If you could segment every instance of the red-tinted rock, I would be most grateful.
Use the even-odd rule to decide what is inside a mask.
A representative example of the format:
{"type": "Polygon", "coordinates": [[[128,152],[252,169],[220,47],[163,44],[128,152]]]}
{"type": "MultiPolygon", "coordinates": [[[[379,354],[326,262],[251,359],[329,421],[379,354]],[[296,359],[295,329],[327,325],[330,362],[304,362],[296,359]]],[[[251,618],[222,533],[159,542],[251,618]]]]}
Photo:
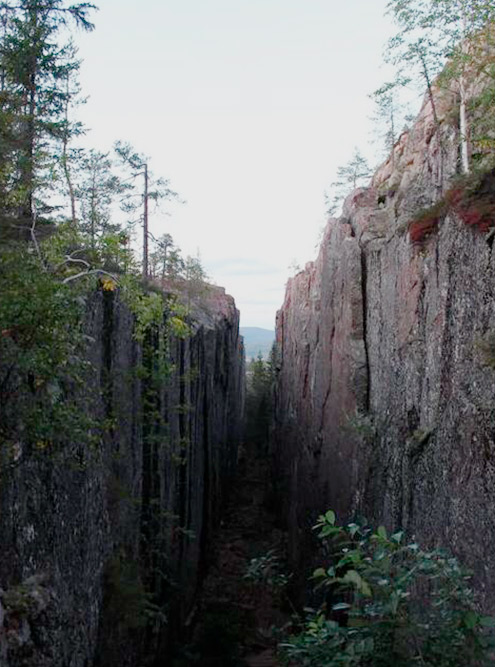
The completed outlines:
{"type": "Polygon", "coordinates": [[[437,95],[440,128],[435,127],[428,99],[411,131],[401,135],[392,156],[375,174],[370,189],[354,191],[347,199],[341,221],[329,220],[317,261],[288,282],[285,302],[277,317],[277,338],[279,345],[279,374],[276,401],[275,458],[274,475],[284,502],[294,566],[307,560],[306,533],[318,513],[332,507],[344,521],[359,512],[391,528],[402,528],[425,543],[446,545],[475,570],[475,583],[489,609],[494,609],[495,565],[491,556],[495,535],[495,373],[492,362],[495,357],[495,272],[490,239],[451,213],[446,213],[418,246],[408,233],[410,220],[441,198],[457,166],[458,132],[449,119],[450,100],[437,95]]]}

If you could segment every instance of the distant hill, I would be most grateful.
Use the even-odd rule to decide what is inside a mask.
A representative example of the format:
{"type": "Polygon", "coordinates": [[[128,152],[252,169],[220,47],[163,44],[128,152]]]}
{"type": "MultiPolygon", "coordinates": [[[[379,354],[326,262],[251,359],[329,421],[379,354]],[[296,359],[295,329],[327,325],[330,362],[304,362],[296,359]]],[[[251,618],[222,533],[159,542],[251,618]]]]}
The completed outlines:
{"type": "Polygon", "coordinates": [[[245,352],[246,360],[248,361],[252,358],[256,358],[260,352],[264,359],[267,359],[275,339],[275,331],[256,327],[240,327],[240,333],[244,339],[245,352]]]}

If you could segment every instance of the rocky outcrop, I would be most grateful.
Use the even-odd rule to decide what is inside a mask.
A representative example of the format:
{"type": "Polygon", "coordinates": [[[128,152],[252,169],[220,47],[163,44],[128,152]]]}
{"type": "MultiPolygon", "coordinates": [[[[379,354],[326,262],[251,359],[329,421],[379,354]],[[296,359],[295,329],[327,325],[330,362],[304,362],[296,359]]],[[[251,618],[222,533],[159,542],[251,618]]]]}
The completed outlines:
{"type": "Polygon", "coordinates": [[[412,130],[402,135],[388,161],[377,171],[369,188],[355,191],[346,201],[342,218],[329,220],[317,260],[289,281],[285,301],[277,317],[279,367],[276,403],[275,473],[288,520],[292,558],[296,567],[306,561],[304,529],[314,521],[316,513],[332,507],[344,520],[359,512],[391,528],[402,528],[425,543],[447,545],[475,571],[475,582],[487,609],[494,610],[495,568],[491,556],[495,527],[495,497],[493,486],[495,471],[495,301],[495,269],[491,234],[469,225],[454,207],[443,207],[440,214],[430,207],[444,195],[457,168],[458,129],[452,125],[451,101],[437,92],[437,125],[427,98],[412,130]]]}
{"type": "Polygon", "coordinates": [[[142,346],[133,337],[134,317],[113,292],[98,292],[88,307],[88,334],[93,340],[89,354],[93,370],[80,407],[103,428],[103,440],[75,436],[62,450],[19,451],[3,461],[0,480],[0,666],[5,667],[74,667],[150,665],[164,656],[179,627],[187,621],[204,568],[210,536],[217,521],[222,499],[235,465],[243,394],[243,358],[238,331],[238,313],[232,300],[219,288],[211,288],[196,311],[191,336],[169,340],[169,362],[156,383],[156,341],[151,333],[142,346]]]}

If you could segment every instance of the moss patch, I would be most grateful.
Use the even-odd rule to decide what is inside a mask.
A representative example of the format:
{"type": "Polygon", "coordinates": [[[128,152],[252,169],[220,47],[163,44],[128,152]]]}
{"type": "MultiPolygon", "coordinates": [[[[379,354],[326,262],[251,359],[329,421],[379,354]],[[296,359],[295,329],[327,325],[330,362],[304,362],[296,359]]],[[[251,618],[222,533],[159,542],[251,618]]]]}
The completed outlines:
{"type": "Polygon", "coordinates": [[[412,244],[421,244],[436,232],[448,213],[454,213],[466,225],[482,233],[486,233],[495,226],[495,169],[486,172],[470,174],[458,177],[454,181],[451,188],[446,192],[445,196],[433,205],[421,210],[408,224],[409,239],[412,244]]]}

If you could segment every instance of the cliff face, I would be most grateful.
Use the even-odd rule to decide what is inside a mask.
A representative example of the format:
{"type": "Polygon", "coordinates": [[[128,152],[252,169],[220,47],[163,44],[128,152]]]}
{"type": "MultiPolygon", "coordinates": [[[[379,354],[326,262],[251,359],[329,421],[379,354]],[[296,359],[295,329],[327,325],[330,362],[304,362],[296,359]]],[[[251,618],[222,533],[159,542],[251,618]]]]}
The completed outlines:
{"type": "Polygon", "coordinates": [[[88,403],[80,407],[105,425],[104,444],[77,443],[77,435],[62,451],[21,451],[3,462],[0,481],[0,666],[5,667],[80,667],[153,664],[157,655],[163,653],[191,610],[212,530],[217,520],[224,491],[235,465],[243,394],[243,359],[238,330],[238,315],[232,299],[217,288],[212,288],[207,309],[197,313],[191,337],[170,340],[170,362],[158,389],[151,390],[145,371],[155,365],[156,351],[153,335],[140,347],[133,337],[133,316],[111,291],[97,294],[88,308],[88,333],[93,339],[89,356],[95,370],[85,393],[88,403]]]}
{"type": "Polygon", "coordinates": [[[488,609],[494,610],[495,568],[491,555],[495,526],[495,496],[493,492],[495,469],[495,372],[493,368],[495,313],[495,270],[491,235],[469,227],[452,208],[438,220],[423,210],[437,200],[456,169],[458,136],[449,119],[449,99],[437,97],[440,126],[435,123],[427,100],[412,130],[401,137],[391,157],[375,174],[370,188],[355,191],[346,201],[342,218],[329,221],[317,260],[289,281],[285,301],[276,319],[280,361],[276,411],[275,468],[289,523],[292,560],[297,566],[305,555],[303,529],[312,524],[316,513],[331,507],[344,519],[358,511],[390,528],[402,528],[426,544],[441,544],[454,550],[475,572],[475,581],[488,609]]]}

